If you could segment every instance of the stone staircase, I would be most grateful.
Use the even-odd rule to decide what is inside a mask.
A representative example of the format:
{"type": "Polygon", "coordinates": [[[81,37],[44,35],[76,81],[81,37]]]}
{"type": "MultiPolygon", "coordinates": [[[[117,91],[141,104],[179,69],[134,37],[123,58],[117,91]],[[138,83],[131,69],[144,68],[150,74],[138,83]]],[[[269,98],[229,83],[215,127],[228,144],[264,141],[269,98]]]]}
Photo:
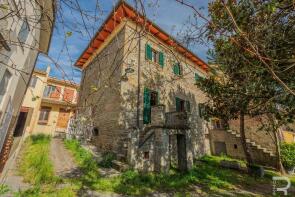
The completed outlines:
{"type": "MultiPolygon", "coordinates": [[[[255,148],[262,151],[263,153],[267,154],[272,157],[276,157],[276,156],[272,151],[268,150],[255,142],[250,140],[251,139],[246,139],[246,143],[251,147],[255,148]]],[[[241,137],[240,133],[237,132],[233,130],[226,130],[226,132],[230,133],[230,134],[235,136],[237,138],[241,138],[241,137]]]]}

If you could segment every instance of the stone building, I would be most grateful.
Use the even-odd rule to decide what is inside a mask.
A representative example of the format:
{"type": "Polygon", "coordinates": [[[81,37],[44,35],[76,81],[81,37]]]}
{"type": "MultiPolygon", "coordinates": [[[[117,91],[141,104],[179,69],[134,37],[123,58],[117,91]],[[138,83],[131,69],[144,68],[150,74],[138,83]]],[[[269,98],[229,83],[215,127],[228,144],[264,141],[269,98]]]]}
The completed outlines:
{"type": "MultiPolygon", "coordinates": [[[[245,129],[246,141],[252,158],[255,163],[267,166],[276,167],[276,155],[277,157],[275,142],[274,134],[265,130],[258,129],[261,127],[261,124],[264,120],[260,117],[253,118],[245,117],[245,129]]],[[[210,140],[211,153],[214,155],[219,155],[224,154],[233,158],[241,159],[245,159],[245,156],[241,142],[241,136],[239,132],[239,120],[233,120],[229,121],[229,129],[225,129],[222,122],[218,119],[212,119],[209,128],[209,133],[208,137],[210,140]]],[[[280,128],[278,137],[281,142],[290,143],[294,143],[295,141],[294,125],[291,125],[280,128]]]]}
{"type": "Polygon", "coordinates": [[[209,67],[200,58],[184,47],[159,27],[144,17],[127,3],[121,1],[108,17],[77,61],[75,65],[83,70],[78,106],[78,116],[88,118],[93,126],[93,142],[101,151],[111,151],[117,154],[118,159],[126,161],[134,168],[149,171],[167,171],[174,163],[183,171],[193,166],[193,159],[209,152],[209,142],[206,138],[206,125],[201,116],[202,103],[206,100],[205,95],[195,86],[195,81],[202,77],[206,77],[209,67]]]}

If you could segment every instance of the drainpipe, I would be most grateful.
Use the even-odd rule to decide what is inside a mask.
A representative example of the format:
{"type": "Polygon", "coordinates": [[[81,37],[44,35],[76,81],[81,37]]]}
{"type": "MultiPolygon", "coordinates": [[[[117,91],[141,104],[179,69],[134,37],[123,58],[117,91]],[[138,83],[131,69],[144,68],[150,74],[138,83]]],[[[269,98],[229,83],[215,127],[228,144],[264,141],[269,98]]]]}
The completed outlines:
{"type": "Polygon", "coordinates": [[[138,32],[138,48],[139,46],[138,53],[138,71],[137,75],[138,80],[137,89],[137,127],[139,130],[140,126],[140,76],[141,68],[140,70],[141,64],[141,41],[140,32],[138,32]]]}

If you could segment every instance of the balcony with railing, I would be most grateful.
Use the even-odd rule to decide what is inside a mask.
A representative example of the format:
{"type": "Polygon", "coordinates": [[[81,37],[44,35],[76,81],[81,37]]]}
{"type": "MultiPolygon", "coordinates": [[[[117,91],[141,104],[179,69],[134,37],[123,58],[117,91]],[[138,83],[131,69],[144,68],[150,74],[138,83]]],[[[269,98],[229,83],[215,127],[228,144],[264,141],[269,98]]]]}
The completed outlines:
{"type": "Polygon", "coordinates": [[[174,111],[176,112],[169,112],[165,113],[165,127],[169,129],[189,129],[189,114],[185,111],[178,112],[174,111]]]}
{"type": "Polygon", "coordinates": [[[152,127],[155,126],[161,127],[169,129],[189,129],[189,113],[185,111],[176,112],[178,111],[169,112],[165,113],[165,110],[163,105],[156,105],[158,106],[153,106],[151,110],[151,125],[152,127]]]}
{"type": "Polygon", "coordinates": [[[51,103],[55,103],[67,105],[74,105],[76,102],[75,96],[76,92],[75,90],[64,87],[58,86],[49,85],[44,88],[43,96],[42,101],[45,102],[51,103]]]}

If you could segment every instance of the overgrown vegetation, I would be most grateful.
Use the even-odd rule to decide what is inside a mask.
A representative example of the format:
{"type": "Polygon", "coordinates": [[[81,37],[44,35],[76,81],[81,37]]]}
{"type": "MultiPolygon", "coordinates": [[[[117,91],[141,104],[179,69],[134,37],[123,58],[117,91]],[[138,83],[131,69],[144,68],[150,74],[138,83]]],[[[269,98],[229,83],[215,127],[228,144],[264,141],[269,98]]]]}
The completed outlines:
{"type": "Polygon", "coordinates": [[[284,166],[284,167],[289,169],[295,167],[295,143],[289,144],[285,143],[281,145],[281,152],[282,162],[284,166]]]}
{"type": "Polygon", "coordinates": [[[49,157],[50,145],[51,137],[46,135],[40,134],[38,135],[34,135],[26,139],[24,146],[24,150],[22,153],[22,157],[21,161],[19,165],[19,172],[21,176],[23,176],[25,182],[30,183],[33,187],[27,190],[16,193],[15,196],[53,196],[66,197],[75,196],[74,190],[70,187],[66,187],[57,189],[57,186],[62,183],[64,183],[62,179],[55,176],[54,173],[53,165],[49,157]]]}
{"type": "Polygon", "coordinates": [[[102,167],[107,168],[111,168],[112,166],[112,162],[115,158],[116,160],[116,155],[114,153],[110,152],[105,152],[102,156],[102,161],[99,162],[99,166],[102,167]]]}
{"type": "Polygon", "coordinates": [[[1,184],[0,187],[0,195],[3,195],[7,193],[8,191],[9,193],[9,189],[7,185],[3,184],[1,184]]]}
{"type": "MultiPolygon", "coordinates": [[[[85,166],[85,162],[94,163],[95,161],[86,150],[81,147],[77,141],[73,140],[66,140],[65,145],[72,153],[85,174],[77,179],[72,181],[81,188],[87,188],[93,190],[99,191],[114,192],[134,196],[141,196],[146,195],[155,191],[165,192],[169,192],[185,194],[188,192],[196,193],[194,186],[199,186],[207,193],[221,193],[225,191],[234,191],[237,189],[250,188],[259,185],[265,185],[269,186],[269,191],[259,191],[263,193],[267,192],[271,193],[271,178],[256,179],[243,173],[236,171],[222,168],[219,164],[221,160],[234,160],[227,157],[220,157],[206,156],[200,159],[202,161],[197,161],[195,166],[189,172],[182,174],[172,169],[168,174],[141,173],[131,170],[124,172],[120,175],[115,177],[103,177],[98,174],[98,165],[85,166]],[[88,174],[94,174],[95,171],[96,176],[88,176],[88,174]]],[[[245,166],[244,162],[239,161],[241,165],[245,166]]]]}

